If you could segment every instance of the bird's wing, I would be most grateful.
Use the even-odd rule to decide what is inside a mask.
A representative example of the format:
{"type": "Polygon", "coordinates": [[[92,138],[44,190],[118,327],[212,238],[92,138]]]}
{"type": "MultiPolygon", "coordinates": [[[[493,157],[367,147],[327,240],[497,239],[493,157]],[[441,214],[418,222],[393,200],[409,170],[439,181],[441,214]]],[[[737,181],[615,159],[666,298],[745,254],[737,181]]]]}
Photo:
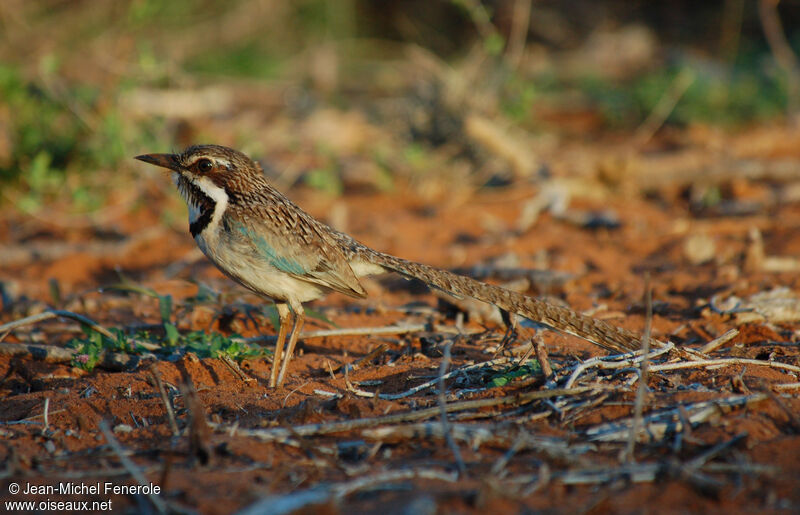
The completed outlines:
{"type": "Polygon", "coordinates": [[[298,209],[290,209],[288,205],[261,206],[252,212],[236,217],[230,221],[230,230],[238,233],[251,244],[252,251],[273,267],[298,279],[317,284],[355,297],[365,297],[366,293],[350,266],[345,255],[326,232],[326,227],[298,209]]]}

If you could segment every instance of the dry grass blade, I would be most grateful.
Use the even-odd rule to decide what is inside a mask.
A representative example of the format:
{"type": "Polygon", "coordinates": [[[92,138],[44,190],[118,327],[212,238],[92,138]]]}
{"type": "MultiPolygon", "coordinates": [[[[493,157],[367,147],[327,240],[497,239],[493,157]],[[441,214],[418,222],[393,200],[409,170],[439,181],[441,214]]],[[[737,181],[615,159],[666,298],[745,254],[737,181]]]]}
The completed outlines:
{"type": "MultiPolygon", "coordinates": [[[[760,475],[772,475],[778,472],[776,468],[768,465],[750,464],[703,463],[696,469],[691,469],[693,462],[675,467],[667,463],[630,463],[615,467],[598,467],[574,469],[562,472],[555,472],[549,473],[553,479],[567,485],[579,485],[606,484],[621,478],[634,483],[656,482],[660,477],[663,481],[664,476],[682,476],[696,484],[703,487],[702,480],[695,475],[701,470],[709,472],[760,475]]],[[[738,436],[710,449],[714,456],[739,440],[738,436]]],[[[539,478],[527,475],[515,477],[509,480],[514,483],[529,483],[539,478]]],[[[709,453],[705,453],[699,457],[703,461],[707,459],[709,453]]]]}
{"type": "Polygon", "coordinates": [[[546,381],[550,381],[553,377],[553,371],[550,365],[548,354],[541,336],[538,332],[532,337],[532,344],[535,351],[536,357],[542,370],[542,373],[546,381]]]}
{"type": "MultiPolygon", "coordinates": [[[[258,438],[264,441],[282,441],[293,437],[312,436],[344,432],[364,428],[422,420],[436,416],[440,413],[440,406],[371,418],[364,418],[324,423],[302,425],[285,428],[255,429],[238,429],[237,434],[258,438]]],[[[520,406],[537,400],[548,399],[561,396],[572,396],[591,391],[595,391],[599,388],[579,387],[570,389],[558,389],[529,392],[502,397],[454,402],[447,404],[446,409],[448,413],[507,405],[520,406]]],[[[225,430],[225,426],[217,425],[217,430],[225,430]]]]}
{"type": "Polygon", "coordinates": [[[157,366],[155,363],[150,366],[150,372],[153,379],[159,392],[160,397],[164,405],[168,420],[173,436],[179,436],[180,431],[176,421],[172,404],[168,396],[159,371],[157,366]]]}
{"type": "Polygon", "coordinates": [[[739,330],[734,328],[729,330],[720,336],[711,341],[703,346],[697,351],[703,354],[707,354],[715,350],[728,342],[734,338],[739,335],[739,330]]]}
{"type": "Polygon", "coordinates": [[[746,432],[735,436],[732,438],[712,447],[712,448],[693,459],[684,466],[687,470],[696,471],[706,464],[709,460],[715,457],[732,446],[746,438],[746,432]]]}
{"type": "Polygon", "coordinates": [[[695,80],[695,72],[690,68],[683,68],[677,75],[668,89],[636,132],[635,139],[639,145],[643,145],[651,140],[654,135],[663,125],[680,100],[695,80]]]}
{"type": "Polygon", "coordinates": [[[237,377],[241,381],[242,381],[248,384],[253,384],[256,380],[245,373],[241,368],[236,361],[232,359],[229,355],[225,354],[221,354],[219,358],[237,377]]]}
{"type": "MultiPolygon", "coordinates": [[[[468,445],[471,449],[478,450],[483,444],[507,449],[513,447],[517,441],[521,441],[519,450],[528,449],[544,453],[550,457],[571,462],[577,460],[579,456],[595,448],[593,444],[570,444],[567,440],[550,436],[541,436],[503,426],[494,425],[453,423],[451,427],[453,438],[468,445]]],[[[361,430],[360,435],[365,439],[384,442],[392,442],[417,439],[421,440],[436,439],[442,440],[445,436],[441,424],[432,422],[415,424],[397,425],[361,430]]]]}
{"type": "MultiPolygon", "coordinates": [[[[748,396],[735,396],[696,403],[682,407],[689,417],[681,417],[678,408],[668,410],[648,415],[643,418],[643,424],[636,437],[641,441],[643,437],[650,441],[660,441],[666,434],[681,432],[684,428],[684,424],[696,425],[722,413],[741,407],[756,403],[768,398],[766,394],[761,393],[748,396]]],[[[631,418],[599,425],[586,430],[585,434],[592,441],[617,442],[627,441],[633,421],[631,418]]]]}
{"type": "Polygon", "coordinates": [[[184,404],[189,414],[189,443],[191,455],[195,457],[202,465],[207,465],[212,457],[211,446],[210,442],[211,438],[209,426],[205,418],[205,410],[197,395],[196,390],[190,380],[180,385],[181,392],[184,400],[184,404]]]}
{"type": "Polygon", "coordinates": [[[724,358],[720,359],[703,360],[687,362],[666,363],[652,366],[650,370],[654,372],[689,368],[706,367],[720,367],[734,365],[750,365],[763,366],[786,370],[796,373],[800,373],[800,366],[792,365],[779,362],[745,358],[724,358]]]}
{"type": "MultiPolygon", "coordinates": [[[[454,370],[444,375],[442,379],[448,379],[456,375],[461,374],[486,367],[508,363],[511,360],[508,358],[500,358],[467,366],[454,370]]],[[[386,400],[397,400],[408,397],[428,388],[435,386],[440,382],[438,378],[412,388],[404,392],[397,394],[379,394],[378,398],[386,400]]]]}
{"type": "Polygon", "coordinates": [[[388,344],[383,343],[351,364],[345,364],[335,369],[330,369],[332,379],[335,373],[341,372],[345,369],[353,371],[357,370],[366,363],[368,363],[388,350],[388,344]]]}
{"type": "Polygon", "coordinates": [[[451,360],[451,348],[456,340],[451,340],[445,346],[442,360],[439,371],[438,378],[439,385],[438,402],[441,412],[441,423],[443,432],[445,435],[445,439],[454,456],[459,472],[460,477],[466,477],[466,468],[459,448],[453,437],[448,419],[446,392],[446,388],[444,376],[451,360]]]}
{"type": "Polygon", "coordinates": [[[652,293],[649,276],[645,277],[645,291],[646,317],[644,333],[642,339],[642,354],[643,358],[640,363],[640,379],[635,398],[633,419],[625,453],[625,461],[630,462],[635,461],[634,452],[636,439],[641,422],[647,388],[647,368],[649,361],[650,341],[652,322],[652,293]]]}
{"type": "MultiPolygon", "coordinates": [[[[125,451],[116,439],[110,429],[106,421],[102,420],[99,423],[99,428],[105,437],[107,442],[123,466],[139,485],[145,487],[151,484],[144,475],[142,471],[127,455],[125,451]]],[[[171,512],[166,503],[156,494],[151,493],[146,495],[158,513],[163,514],[171,512]]]]}
{"type": "Polygon", "coordinates": [[[787,390],[800,389],[800,382],[796,382],[794,383],[790,383],[774,385],[773,388],[777,389],[778,390],[787,390]]]}
{"type": "MultiPolygon", "coordinates": [[[[565,388],[571,388],[575,383],[582,373],[591,368],[612,369],[627,368],[635,366],[644,359],[640,351],[621,355],[592,358],[574,367],[571,375],[565,384],[565,388]]],[[[670,342],[665,346],[655,350],[648,355],[649,360],[667,353],[674,349],[674,345],[670,342]]]]}
{"type": "Polygon", "coordinates": [[[48,345],[44,345],[29,343],[0,343],[0,355],[27,357],[34,360],[45,361],[55,363],[69,363],[76,353],[74,350],[48,345]]]}

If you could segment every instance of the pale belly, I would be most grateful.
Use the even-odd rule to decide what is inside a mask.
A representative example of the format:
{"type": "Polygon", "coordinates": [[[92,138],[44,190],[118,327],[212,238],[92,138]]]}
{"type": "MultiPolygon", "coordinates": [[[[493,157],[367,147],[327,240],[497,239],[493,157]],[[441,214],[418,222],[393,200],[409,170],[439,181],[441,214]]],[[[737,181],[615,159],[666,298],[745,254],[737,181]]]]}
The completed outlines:
{"type": "Polygon", "coordinates": [[[273,267],[254,253],[245,248],[239,251],[239,246],[226,243],[218,244],[218,234],[208,231],[204,231],[195,238],[198,247],[226,275],[257,294],[294,305],[320,298],[332,290],[321,285],[300,279],[273,267]]]}

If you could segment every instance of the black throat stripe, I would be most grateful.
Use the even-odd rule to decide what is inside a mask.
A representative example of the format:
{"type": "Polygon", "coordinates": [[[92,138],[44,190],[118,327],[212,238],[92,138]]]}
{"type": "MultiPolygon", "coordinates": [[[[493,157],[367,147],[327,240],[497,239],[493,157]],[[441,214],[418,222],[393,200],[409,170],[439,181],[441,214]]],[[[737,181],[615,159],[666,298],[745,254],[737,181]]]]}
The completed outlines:
{"type": "Polygon", "coordinates": [[[189,229],[192,236],[197,237],[211,222],[216,205],[215,201],[201,190],[201,189],[191,182],[181,177],[181,185],[186,191],[188,200],[199,209],[200,215],[194,222],[190,223],[189,229]]]}

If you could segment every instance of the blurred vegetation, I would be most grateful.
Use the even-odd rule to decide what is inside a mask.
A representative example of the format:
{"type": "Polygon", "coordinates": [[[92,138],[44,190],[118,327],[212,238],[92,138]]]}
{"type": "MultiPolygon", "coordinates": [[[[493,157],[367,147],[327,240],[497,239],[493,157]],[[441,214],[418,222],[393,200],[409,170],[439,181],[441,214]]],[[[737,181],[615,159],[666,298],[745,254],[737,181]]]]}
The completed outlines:
{"type": "MultiPolygon", "coordinates": [[[[175,148],[200,139],[239,146],[258,155],[311,153],[295,178],[335,195],[342,192],[353,154],[365,159],[379,188],[391,187],[392,174],[444,169],[446,164],[480,161],[480,152],[463,133],[468,115],[476,113],[531,133],[560,130],[540,113],[587,112],[600,116],[604,128],[631,130],[642,124],[683,74],[692,78],[664,122],[671,124],[744,124],[785,116],[795,100],[792,80],[797,73],[770,52],[756,4],[739,0],[703,3],[626,1],[422,0],[371,2],[364,0],[237,0],[229,2],[207,0],[41,1],[8,0],[0,6],[0,181],[13,187],[13,201],[23,209],[37,210],[49,193],[64,193],[66,175],[131,167],[130,157],[143,151],[175,148]],[[290,135],[271,139],[269,128],[282,119],[304,120],[325,109],[361,111],[367,124],[384,127],[391,139],[365,137],[360,147],[330,148],[322,137],[290,135]],[[218,106],[203,96],[188,107],[157,92],[200,92],[208,88],[230,92],[218,106]],[[449,149],[443,158],[435,152],[444,146],[449,149]]],[[[785,28],[798,28],[800,6],[781,3],[777,12],[785,28]]],[[[100,204],[82,183],[68,187],[74,201],[89,209],[100,204]]],[[[779,35],[798,49],[800,30],[779,35]]]]}
{"type": "Polygon", "coordinates": [[[87,328],[83,337],[73,338],[67,345],[76,352],[72,360],[73,366],[89,371],[93,370],[103,359],[105,353],[117,353],[135,355],[140,355],[148,352],[141,342],[159,346],[158,354],[165,358],[172,356],[181,356],[190,351],[200,358],[218,358],[224,355],[239,361],[264,356],[270,353],[263,347],[243,341],[239,335],[234,334],[227,336],[214,331],[192,331],[182,335],[173,325],[165,325],[166,333],[162,336],[145,331],[141,331],[131,336],[116,328],[111,328],[112,338],[87,328]]]}

